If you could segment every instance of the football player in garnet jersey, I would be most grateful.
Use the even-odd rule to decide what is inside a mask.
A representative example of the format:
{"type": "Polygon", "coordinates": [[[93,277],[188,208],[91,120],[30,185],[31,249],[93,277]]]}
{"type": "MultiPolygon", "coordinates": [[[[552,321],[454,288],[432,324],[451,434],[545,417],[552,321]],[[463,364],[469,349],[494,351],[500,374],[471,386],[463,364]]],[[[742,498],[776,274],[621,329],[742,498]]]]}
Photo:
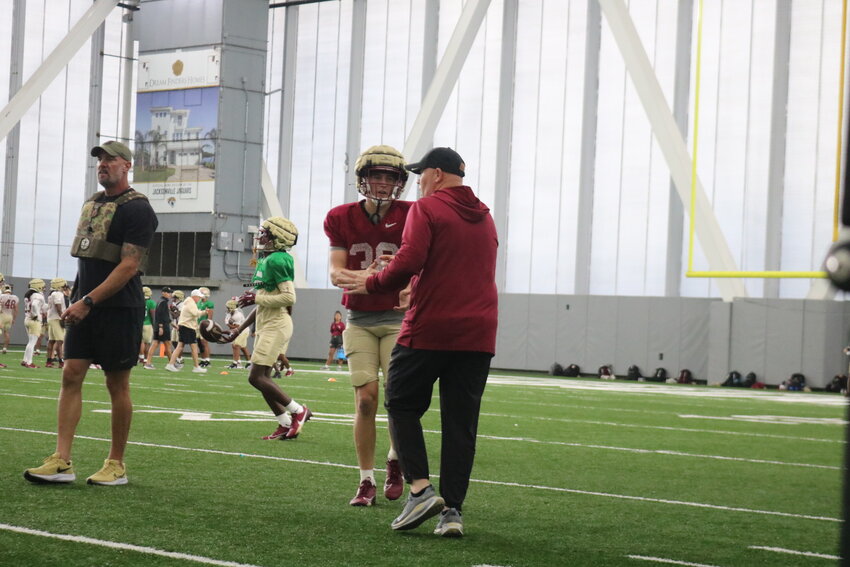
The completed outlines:
{"type": "MultiPolygon", "coordinates": [[[[383,255],[394,255],[401,245],[403,229],[411,202],[399,200],[408,178],[403,155],[391,146],[379,145],[368,148],[356,161],[355,170],[358,190],[365,199],[335,207],[326,216],[324,228],[330,242],[330,277],[335,286],[341,270],[366,270],[383,255]]],[[[375,503],[376,485],[374,473],[376,444],[376,416],[379,399],[379,368],[386,378],[392,350],[400,330],[403,313],[400,309],[399,292],[364,295],[343,295],[342,303],[348,310],[347,324],[343,334],[343,348],[348,360],[355,401],[354,440],[360,472],[360,483],[355,496],[349,503],[353,506],[370,506],[375,503]]],[[[403,491],[403,481],[397,455],[390,438],[383,495],[390,500],[398,499],[403,491]]]]}

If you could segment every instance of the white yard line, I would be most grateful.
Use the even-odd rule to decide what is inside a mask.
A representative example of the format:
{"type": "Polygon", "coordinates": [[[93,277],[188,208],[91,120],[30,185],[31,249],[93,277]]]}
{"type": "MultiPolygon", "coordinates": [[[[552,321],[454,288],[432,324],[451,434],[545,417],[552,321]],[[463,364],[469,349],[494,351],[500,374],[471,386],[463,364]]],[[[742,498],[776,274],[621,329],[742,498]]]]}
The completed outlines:
{"type": "Polygon", "coordinates": [[[255,565],[228,561],[224,561],[202,556],[162,550],[150,547],[97,539],[84,536],[60,534],[0,523],[0,530],[10,531],[18,533],[93,545],[126,551],[131,551],[146,554],[224,567],[260,567],[255,565]]]}
{"type": "Polygon", "coordinates": [[[684,566],[695,567],[718,567],[714,565],[699,563],[689,562],[665,558],[637,555],[627,555],[628,558],[638,560],[667,564],[684,566]]]}
{"type": "MultiPolygon", "coordinates": [[[[692,507],[726,511],[821,521],[836,522],[841,522],[842,518],[836,518],[783,512],[716,505],[712,504],[635,496],[539,485],[479,479],[471,479],[471,482],[496,486],[530,489],[591,496],[692,507]]],[[[127,443],[137,446],[240,457],[325,466],[349,469],[357,469],[357,465],[348,465],[339,463],[256,454],[240,453],[229,451],[185,447],[133,441],[127,443]]],[[[55,436],[54,432],[6,427],[0,427],[0,430],[55,436]]],[[[110,439],[79,435],[75,438],[110,443],[110,439]]]]}
{"type": "Polygon", "coordinates": [[[802,556],[833,560],[841,560],[841,556],[811,552],[807,552],[799,551],[776,547],[764,546],[756,546],[748,546],[749,549],[769,551],[779,553],[802,556]]]}

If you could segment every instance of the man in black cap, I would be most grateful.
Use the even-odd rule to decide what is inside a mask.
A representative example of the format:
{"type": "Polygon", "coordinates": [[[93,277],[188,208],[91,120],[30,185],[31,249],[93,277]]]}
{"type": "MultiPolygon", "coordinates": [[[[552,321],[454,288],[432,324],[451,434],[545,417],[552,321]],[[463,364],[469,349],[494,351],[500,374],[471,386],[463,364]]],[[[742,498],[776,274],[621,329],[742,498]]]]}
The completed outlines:
{"type": "Polygon", "coordinates": [[[119,141],[108,141],[91,149],[90,154],[97,159],[97,181],[103,188],[84,203],[70,255],[78,258],[78,273],[73,287],[72,304],[61,314],[66,326],[64,367],[58,405],[56,453],[44,459],[44,465],[25,470],[24,477],[34,483],[70,483],[76,479],[71,460],[71,448],[81,413],[83,381],[91,364],[103,369],[111,401],[112,443],[103,467],[86,480],[90,484],[114,486],[128,483],[123,459],[132,417],[129,381],[131,371],[137,362],[144,315],[144,302],[140,275],[158,220],[146,197],[131,188],[127,179],[133,157],[129,148],[119,141]]]}
{"type": "Polygon", "coordinates": [[[153,331],[153,339],[145,361],[144,368],[148,370],[156,369],[151,362],[160,344],[164,347],[166,358],[170,360],[172,352],[170,340],[171,332],[171,315],[169,306],[171,301],[173,289],[167,286],[162,288],[161,293],[162,298],[160,302],[157,306],[154,314],[153,331]]]}
{"type": "Polygon", "coordinates": [[[463,182],[466,167],[459,154],[450,148],[434,148],[421,160],[405,167],[419,176],[421,197],[409,209],[400,249],[394,257],[381,257],[390,263],[381,271],[344,271],[337,285],[355,294],[384,293],[402,288],[412,280],[409,305],[393,352],[386,383],[385,404],[405,479],[410,485],[409,498],[401,514],[392,523],[393,530],[412,530],[434,515],[441,514],[434,533],[447,537],[463,536],[462,506],[467,492],[474,458],[480,404],[495,348],[497,320],[497,296],[495,276],[497,233],[489,210],[463,182]],[[439,497],[431,484],[421,418],[430,405],[433,385],[439,379],[442,434],[439,497]]]}

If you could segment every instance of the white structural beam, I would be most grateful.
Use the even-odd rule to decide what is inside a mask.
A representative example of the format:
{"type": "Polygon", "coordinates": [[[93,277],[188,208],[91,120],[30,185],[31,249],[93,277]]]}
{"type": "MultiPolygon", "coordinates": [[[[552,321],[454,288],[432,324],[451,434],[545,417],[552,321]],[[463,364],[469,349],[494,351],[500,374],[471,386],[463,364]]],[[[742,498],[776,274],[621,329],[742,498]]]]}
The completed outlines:
{"type": "Polygon", "coordinates": [[[435,72],[434,78],[426,94],[403,149],[403,156],[412,161],[418,160],[430,148],[434,132],[475,38],[488,9],[491,0],[469,0],[465,5],[441,60],[435,72]]]}
{"type": "MultiPolygon", "coordinates": [[[[686,143],[679,130],[627,8],[622,0],[598,0],[624,60],[627,69],[647,115],[652,129],[668,165],[679,196],[686,210],[690,210],[690,201],[692,160],[688,152],[686,143]]],[[[708,261],[710,271],[739,271],[701,182],[697,178],[695,213],[695,228],[697,237],[708,261]]],[[[725,302],[737,297],[747,297],[746,289],[741,278],[719,278],[715,280],[725,302]]]]}
{"type": "Polygon", "coordinates": [[[41,95],[44,91],[117,5],[119,0],[96,0],[60,43],[55,48],[31,77],[0,112],[0,140],[4,139],[9,132],[19,121],[29,108],[41,95]]]}
{"type": "MultiPolygon", "coordinates": [[[[268,170],[268,166],[264,158],[262,161],[261,182],[261,196],[260,201],[262,218],[265,219],[276,216],[284,216],[282,208],[272,179],[268,170]]],[[[295,278],[294,283],[297,288],[304,288],[308,287],[305,275],[305,271],[296,251],[291,249],[289,253],[293,256],[295,267],[295,278]]]]}

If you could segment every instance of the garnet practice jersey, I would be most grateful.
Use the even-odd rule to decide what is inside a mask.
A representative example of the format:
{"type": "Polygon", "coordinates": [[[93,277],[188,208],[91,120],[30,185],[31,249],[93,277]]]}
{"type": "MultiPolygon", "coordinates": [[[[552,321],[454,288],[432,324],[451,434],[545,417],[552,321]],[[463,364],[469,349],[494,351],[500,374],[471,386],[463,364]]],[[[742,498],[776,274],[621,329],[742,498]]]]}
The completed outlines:
{"type": "MultiPolygon", "coordinates": [[[[332,248],[340,248],[348,250],[347,269],[356,270],[366,269],[377,258],[382,255],[394,255],[401,246],[402,235],[408,211],[413,202],[406,201],[394,201],[385,217],[376,225],[372,224],[363,210],[360,202],[342,205],[331,209],[325,220],[324,229],[332,248]]],[[[346,308],[356,311],[390,311],[398,304],[398,291],[380,294],[358,295],[342,295],[342,303],[346,308]]]]}

